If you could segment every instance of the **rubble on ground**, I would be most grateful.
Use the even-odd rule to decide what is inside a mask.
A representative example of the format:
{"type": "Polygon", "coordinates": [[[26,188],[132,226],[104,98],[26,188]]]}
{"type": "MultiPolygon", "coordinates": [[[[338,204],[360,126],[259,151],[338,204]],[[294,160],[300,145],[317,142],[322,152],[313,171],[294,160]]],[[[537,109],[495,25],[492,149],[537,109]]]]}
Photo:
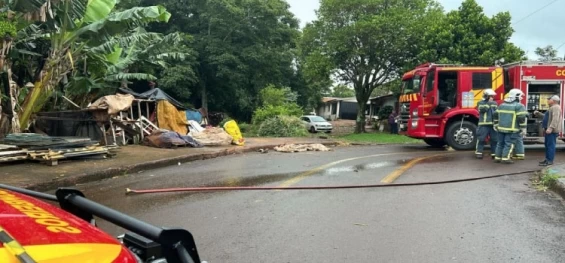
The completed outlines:
{"type": "Polygon", "coordinates": [[[286,145],[281,145],[274,147],[274,150],[278,152],[286,152],[291,153],[296,152],[317,151],[330,151],[332,150],[322,144],[284,144],[286,145]]]}

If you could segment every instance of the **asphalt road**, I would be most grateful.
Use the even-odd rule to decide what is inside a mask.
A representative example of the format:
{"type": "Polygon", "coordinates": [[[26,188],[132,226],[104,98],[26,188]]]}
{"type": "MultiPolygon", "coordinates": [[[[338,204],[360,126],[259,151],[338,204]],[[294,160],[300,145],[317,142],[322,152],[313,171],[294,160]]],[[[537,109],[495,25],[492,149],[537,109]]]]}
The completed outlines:
{"type": "MultiPolygon", "coordinates": [[[[496,164],[489,159],[475,160],[472,152],[455,152],[431,149],[421,146],[365,146],[360,147],[339,147],[330,152],[283,153],[270,152],[266,154],[254,153],[188,163],[139,173],[79,186],[89,198],[156,225],[181,227],[190,230],[195,238],[201,258],[210,262],[477,262],[565,262],[565,210],[560,200],[550,193],[537,191],[530,181],[531,174],[516,175],[458,183],[401,187],[324,190],[245,191],[125,195],[125,188],[137,189],[206,186],[320,186],[425,182],[469,178],[538,169],[537,162],[543,160],[543,151],[527,147],[526,159],[512,165],[496,164]]],[[[103,229],[115,235],[122,233],[123,229],[100,221],[103,229]]],[[[556,162],[565,162],[565,154],[559,151],[556,162]]]]}

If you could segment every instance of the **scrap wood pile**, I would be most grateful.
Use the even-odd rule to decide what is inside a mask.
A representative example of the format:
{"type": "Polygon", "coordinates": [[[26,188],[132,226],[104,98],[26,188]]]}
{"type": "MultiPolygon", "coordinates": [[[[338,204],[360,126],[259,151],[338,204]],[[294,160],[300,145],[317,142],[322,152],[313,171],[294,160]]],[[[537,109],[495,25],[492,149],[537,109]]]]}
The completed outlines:
{"type": "Polygon", "coordinates": [[[107,157],[110,153],[110,147],[100,146],[97,142],[93,141],[89,138],[71,137],[53,137],[45,135],[29,133],[19,133],[15,134],[10,134],[0,142],[4,146],[0,148],[0,163],[4,163],[25,160],[39,161],[48,165],[57,165],[59,160],[80,157],[107,157]]]}
{"type": "Polygon", "coordinates": [[[278,152],[284,152],[291,153],[296,152],[317,151],[328,151],[332,150],[328,148],[322,144],[284,144],[286,145],[281,145],[274,147],[274,150],[278,152]]]}

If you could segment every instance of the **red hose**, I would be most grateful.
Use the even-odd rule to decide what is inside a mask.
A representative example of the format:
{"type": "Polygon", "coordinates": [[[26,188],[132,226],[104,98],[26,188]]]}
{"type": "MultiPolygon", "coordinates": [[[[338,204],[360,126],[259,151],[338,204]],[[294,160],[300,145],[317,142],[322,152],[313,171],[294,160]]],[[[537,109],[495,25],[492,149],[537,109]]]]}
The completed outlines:
{"type": "Polygon", "coordinates": [[[526,171],[494,175],[489,176],[458,179],[429,182],[409,183],[383,184],[353,185],[323,186],[303,186],[281,187],[276,186],[272,187],[248,186],[224,187],[193,187],[171,188],[138,190],[126,188],[126,195],[129,194],[158,193],[181,192],[194,192],[217,191],[229,191],[260,190],[314,190],[337,189],[368,188],[388,187],[411,186],[426,185],[443,184],[479,180],[505,176],[523,174],[536,172],[540,170],[528,170],[526,171]]]}

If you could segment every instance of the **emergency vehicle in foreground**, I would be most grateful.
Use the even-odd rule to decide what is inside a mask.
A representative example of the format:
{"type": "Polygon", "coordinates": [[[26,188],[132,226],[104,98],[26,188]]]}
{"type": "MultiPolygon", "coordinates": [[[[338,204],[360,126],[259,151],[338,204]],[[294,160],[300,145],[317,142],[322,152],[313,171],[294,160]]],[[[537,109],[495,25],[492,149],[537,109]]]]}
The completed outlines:
{"type": "Polygon", "coordinates": [[[72,263],[92,262],[133,263],[149,262],[154,263],[177,263],[200,262],[192,235],[186,229],[165,229],[157,227],[131,217],[87,199],[80,191],[68,188],[59,188],[55,196],[5,185],[0,185],[0,263],[29,263],[33,262],[72,263]],[[133,232],[114,238],[96,227],[94,216],[101,218],[133,232]],[[37,199],[39,198],[59,203],[60,208],[37,199]]]}
{"type": "MultiPolygon", "coordinates": [[[[492,89],[497,93],[496,100],[498,104],[502,103],[505,94],[513,88],[517,88],[524,92],[525,96],[522,101],[529,113],[527,121],[527,132],[523,143],[532,143],[539,142],[543,135],[541,124],[542,119],[532,114],[536,110],[543,112],[548,111],[547,98],[553,95],[563,96],[565,77],[565,62],[521,61],[500,66],[473,67],[469,66],[427,63],[418,66],[414,69],[404,74],[402,78],[402,93],[399,98],[399,133],[413,138],[422,139],[430,146],[439,147],[448,145],[457,150],[470,150],[475,148],[477,138],[476,134],[478,119],[477,103],[483,98],[483,90],[492,89]]],[[[559,105],[563,111],[563,99],[559,105]]],[[[561,132],[559,139],[565,140],[561,132]]]]}

